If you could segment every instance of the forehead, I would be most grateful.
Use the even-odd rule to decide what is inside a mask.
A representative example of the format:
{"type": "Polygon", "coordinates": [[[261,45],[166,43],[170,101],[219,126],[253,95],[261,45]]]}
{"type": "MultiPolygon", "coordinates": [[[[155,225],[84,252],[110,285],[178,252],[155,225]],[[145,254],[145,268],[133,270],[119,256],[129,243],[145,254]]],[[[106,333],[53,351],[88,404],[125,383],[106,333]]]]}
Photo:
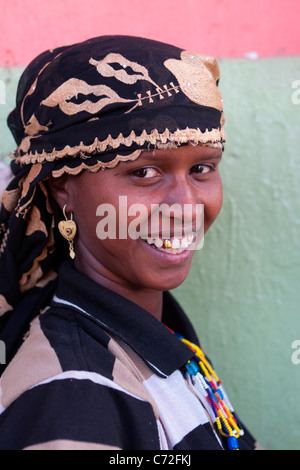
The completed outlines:
{"type": "Polygon", "coordinates": [[[191,160],[195,159],[200,161],[208,159],[220,159],[222,156],[222,150],[218,148],[206,146],[199,145],[195,146],[191,145],[187,145],[185,146],[177,147],[165,149],[158,149],[150,151],[143,151],[138,159],[137,159],[136,163],[147,162],[155,162],[170,163],[174,162],[179,163],[190,163],[191,160]]]}

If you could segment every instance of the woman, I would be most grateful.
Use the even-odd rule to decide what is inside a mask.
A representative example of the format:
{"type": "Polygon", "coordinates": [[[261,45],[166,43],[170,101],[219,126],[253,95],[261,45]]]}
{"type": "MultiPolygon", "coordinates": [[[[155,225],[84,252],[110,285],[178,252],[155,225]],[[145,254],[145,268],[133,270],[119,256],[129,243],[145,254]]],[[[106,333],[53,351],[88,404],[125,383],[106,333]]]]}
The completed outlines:
{"type": "Polygon", "coordinates": [[[197,244],[218,215],[222,204],[222,186],[218,168],[224,143],[222,98],[218,90],[219,70],[216,60],[154,41],[135,37],[106,36],[43,53],[28,66],[20,80],[15,110],[9,116],[8,123],[18,145],[11,165],[15,176],[3,195],[1,212],[0,285],[1,336],[7,348],[7,363],[1,381],[0,449],[186,449],[255,449],[255,441],[239,422],[217,376],[203,355],[192,327],[179,306],[167,291],[183,283],[187,275],[197,244]],[[198,221],[204,204],[204,217],[198,221]],[[183,207],[190,208],[183,218],[183,207]]]}

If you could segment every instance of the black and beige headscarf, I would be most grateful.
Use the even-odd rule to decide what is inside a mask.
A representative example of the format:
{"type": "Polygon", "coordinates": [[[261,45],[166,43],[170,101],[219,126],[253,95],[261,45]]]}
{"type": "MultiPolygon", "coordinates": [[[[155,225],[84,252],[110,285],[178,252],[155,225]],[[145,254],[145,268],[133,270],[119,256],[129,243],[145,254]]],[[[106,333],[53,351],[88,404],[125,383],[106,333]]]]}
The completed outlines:
{"type": "Polygon", "coordinates": [[[19,83],[15,108],[8,117],[8,124],[18,145],[11,164],[14,177],[3,194],[0,215],[0,338],[4,337],[8,346],[12,348],[19,333],[47,302],[51,296],[55,285],[56,270],[59,263],[54,234],[54,213],[47,187],[47,178],[51,175],[57,178],[65,173],[75,175],[84,170],[95,171],[116,166],[119,162],[137,159],[143,150],[184,145],[207,145],[223,148],[224,136],[223,126],[224,122],[222,97],[218,90],[219,68],[215,59],[147,39],[123,36],[102,36],[81,43],[46,51],[35,59],[24,72],[19,83]]]}

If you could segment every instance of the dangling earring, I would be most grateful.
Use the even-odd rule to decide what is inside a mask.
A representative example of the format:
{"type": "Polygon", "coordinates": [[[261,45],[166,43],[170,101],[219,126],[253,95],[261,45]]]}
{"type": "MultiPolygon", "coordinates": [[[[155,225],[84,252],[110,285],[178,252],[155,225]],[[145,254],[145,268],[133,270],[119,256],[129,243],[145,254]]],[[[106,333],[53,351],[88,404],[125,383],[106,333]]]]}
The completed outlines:
{"type": "Polygon", "coordinates": [[[76,223],[73,220],[73,213],[71,213],[71,219],[69,220],[67,219],[66,212],[65,213],[67,204],[65,204],[63,208],[63,213],[66,220],[64,221],[60,221],[58,225],[58,228],[62,236],[68,241],[69,245],[69,254],[72,259],[76,258],[75,257],[75,254],[73,241],[75,237],[77,229],[76,223]]]}

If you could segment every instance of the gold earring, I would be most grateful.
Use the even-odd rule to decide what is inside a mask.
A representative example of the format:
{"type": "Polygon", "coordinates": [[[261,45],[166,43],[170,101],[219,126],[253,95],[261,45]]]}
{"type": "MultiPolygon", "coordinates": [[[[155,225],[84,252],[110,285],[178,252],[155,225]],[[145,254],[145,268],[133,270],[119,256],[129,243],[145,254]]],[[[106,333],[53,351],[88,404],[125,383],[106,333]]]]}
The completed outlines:
{"type": "Polygon", "coordinates": [[[66,215],[66,208],[67,204],[65,204],[63,208],[63,213],[66,220],[64,221],[60,221],[58,225],[58,228],[62,236],[68,241],[69,245],[69,254],[72,259],[76,258],[75,257],[75,254],[73,241],[75,237],[77,229],[76,223],[73,220],[73,213],[71,213],[71,219],[68,220],[67,216],[66,215]]]}

